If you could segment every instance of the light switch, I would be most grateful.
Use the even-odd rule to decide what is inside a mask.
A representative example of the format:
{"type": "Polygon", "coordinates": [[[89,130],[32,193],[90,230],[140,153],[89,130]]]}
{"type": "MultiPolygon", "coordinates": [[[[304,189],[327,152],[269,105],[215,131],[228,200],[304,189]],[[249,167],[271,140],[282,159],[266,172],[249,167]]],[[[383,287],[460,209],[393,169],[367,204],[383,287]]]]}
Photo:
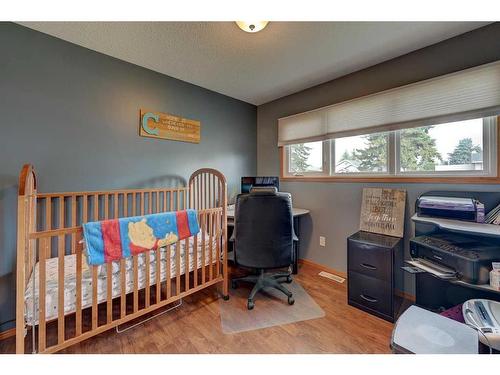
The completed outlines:
{"type": "Polygon", "coordinates": [[[319,243],[321,247],[325,247],[326,245],[326,238],[324,236],[320,236],[319,239],[319,243]]]}

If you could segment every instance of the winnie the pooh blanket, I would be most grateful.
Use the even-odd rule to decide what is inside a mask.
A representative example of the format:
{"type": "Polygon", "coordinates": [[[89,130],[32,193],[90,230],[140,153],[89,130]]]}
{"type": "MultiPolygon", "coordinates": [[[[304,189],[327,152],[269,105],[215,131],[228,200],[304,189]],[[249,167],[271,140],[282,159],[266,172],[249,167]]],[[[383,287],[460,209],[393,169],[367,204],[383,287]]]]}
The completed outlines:
{"type": "Polygon", "coordinates": [[[83,231],[89,265],[99,265],[165,246],[195,235],[199,232],[199,227],[196,210],[189,210],[170,212],[92,222],[83,224],[83,231]]]}

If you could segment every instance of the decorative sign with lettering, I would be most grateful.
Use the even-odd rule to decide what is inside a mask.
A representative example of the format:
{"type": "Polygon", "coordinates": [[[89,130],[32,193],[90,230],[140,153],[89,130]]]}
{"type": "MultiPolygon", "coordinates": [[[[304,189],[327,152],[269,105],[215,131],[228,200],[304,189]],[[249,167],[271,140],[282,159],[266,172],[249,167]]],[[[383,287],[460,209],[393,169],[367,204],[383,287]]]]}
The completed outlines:
{"type": "Polygon", "coordinates": [[[140,136],[196,143],[200,143],[200,130],[201,124],[199,121],[191,120],[169,114],[158,112],[149,111],[142,109],[140,111],[140,119],[139,134],[140,136]]]}
{"type": "Polygon", "coordinates": [[[360,222],[360,230],[403,238],[404,232],[404,221],[406,197],[406,190],[375,188],[364,188],[363,192],[360,222]]]}

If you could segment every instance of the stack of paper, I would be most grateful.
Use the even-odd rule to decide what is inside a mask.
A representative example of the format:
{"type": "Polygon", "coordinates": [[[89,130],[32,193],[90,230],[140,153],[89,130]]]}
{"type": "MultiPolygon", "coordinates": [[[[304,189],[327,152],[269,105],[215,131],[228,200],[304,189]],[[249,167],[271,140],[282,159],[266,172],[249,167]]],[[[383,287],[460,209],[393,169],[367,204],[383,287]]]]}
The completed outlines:
{"type": "Polygon", "coordinates": [[[499,204],[486,215],[485,219],[485,223],[491,224],[500,225],[500,204],[499,204]]]}
{"type": "Polygon", "coordinates": [[[422,270],[430,273],[438,277],[445,279],[456,279],[457,276],[454,270],[428,261],[424,259],[413,259],[405,262],[422,270]]]}

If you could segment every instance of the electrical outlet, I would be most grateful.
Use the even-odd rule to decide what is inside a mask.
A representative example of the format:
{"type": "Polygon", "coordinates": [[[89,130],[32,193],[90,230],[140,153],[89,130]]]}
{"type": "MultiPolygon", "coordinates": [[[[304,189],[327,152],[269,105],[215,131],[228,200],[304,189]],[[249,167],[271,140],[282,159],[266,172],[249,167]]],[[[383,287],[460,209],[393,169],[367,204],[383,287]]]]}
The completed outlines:
{"type": "Polygon", "coordinates": [[[326,238],[324,236],[320,236],[319,239],[319,243],[321,247],[325,247],[326,245],[326,238]]]}

